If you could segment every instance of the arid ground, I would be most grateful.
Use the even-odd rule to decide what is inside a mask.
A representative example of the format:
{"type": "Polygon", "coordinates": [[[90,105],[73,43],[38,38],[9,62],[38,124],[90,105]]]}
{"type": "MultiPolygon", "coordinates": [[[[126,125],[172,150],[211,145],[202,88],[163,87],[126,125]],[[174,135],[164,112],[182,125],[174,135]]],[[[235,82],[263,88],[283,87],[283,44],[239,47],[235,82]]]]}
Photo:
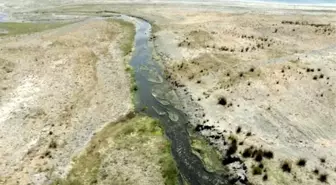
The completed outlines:
{"type": "MultiPolygon", "coordinates": [[[[125,37],[129,36],[120,22],[81,17],[104,11],[113,11],[143,17],[153,24],[154,56],[166,70],[166,77],[175,86],[182,103],[181,108],[187,113],[196,132],[206,137],[209,143],[218,149],[223,164],[239,173],[243,167],[251,184],[336,184],[336,96],[335,92],[336,68],[336,9],[332,7],[322,7],[257,4],[247,6],[242,3],[229,4],[227,0],[221,3],[157,4],[125,4],[60,6],[50,3],[50,9],[43,9],[42,5],[34,7],[34,1],[29,1],[36,14],[22,13],[22,6],[2,6],[5,12],[10,12],[7,17],[26,20],[41,14],[48,19],[63,19],[62,14],[73,15],[75,23],[66,22],[39,33],[1,37],[0,44],[1,79],[0,130],[0,184],[19,184],[52,182],[54,176],[66,178],[55,183],[77,182],[78,177],[84,184],[97,183],[107,184],[118,177],[121,184],[163,184],[163,177],[154,169],[160,169],[161,162],[143,163],[146,167],[136,170],[136,176],[127,173],[119,176],[125,169],[98,168],[96,164],[70,165],[71,158],[80,152],[89,159],[96,158],[122,167],[124,163],[127,169],[136,169],[132,164],[141,164],[142,158],[132,158],[131,162],[124,159],[116,160],[120,153],[109,152],[110,156],[101,158],[95,151],[98,136],[105,136],[104,129],[89,142],[94,133],[108,123],[115,123],[133,111],[130,88],[131,82],[125,66],[130,57],[123,52],[125,37]],[[83,172],[76,169],[94,169],[83,179],[83,172]],[[113,177],[107,177],[98,169],[103,169],[113,177]]],[[[99,151],[130,151],[120,142],[120,135],[132,140],[138,129],[130,131],[122,130],[111,135],[112,139],[104,139],[104,143],[116,143],[112,145],[98,145],[99,151]]],[[[162,132],[151,126],[147,133],[153,137],[162,137],[162,132]]],[[[157,148],[145,145],[154,152],[152,158],[160,158],[157,148]]],[[[145,124],[153,125],[151,121],[136,116],[130,123],[143,119],[145,124]]],[[[161,138],[157,140],[146,136],[146,140],[167,145],[161,138]]],[[[145,157],[145,149],[133,153],[145,157]]],[[[70,3],[86,3],[81,1],[70,3]]],[[[78,161],[86,160],[79,157],[78,161]]]]}
{"type": "Polygon", "coordinates": [[[118,20],[86,17],[80,20],[69,17],[69,21],[45,23],[28,23],[12,22],[0,23],[1,34],[0,39],[0,153],[0,183],[5,185],[20,184],[111,184],[111,182],[121,184],[162,184],[176,181],[176,168],[170,153],[170,146],[157,122],[147,117],[134,115],[131,71],[128,65],[132,52],[135,29],[134,24],[118,20]],[[163,172],[170,170],[169,174],[163,172]]]}

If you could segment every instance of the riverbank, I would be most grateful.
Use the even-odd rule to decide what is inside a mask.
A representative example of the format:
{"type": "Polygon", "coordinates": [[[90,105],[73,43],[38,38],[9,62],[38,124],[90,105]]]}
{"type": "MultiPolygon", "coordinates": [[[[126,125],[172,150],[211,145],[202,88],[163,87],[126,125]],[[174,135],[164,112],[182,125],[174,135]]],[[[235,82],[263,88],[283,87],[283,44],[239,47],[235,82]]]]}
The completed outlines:
{"type": "Polygon", "coordinates": [[[247,168],[246,174],[250,182],[258,184],[322,184],[326,181],[331,183],[335,182],[335,170],[336,164],[331,159],[335,157],[335,138],[332,134],[336,128],[332,123],[335,122],[335,96],[333,79],[335,72],[335,19],[335,13],[323,13],[317,19],[314,12],[299,12],[288,15],[254,12],[240,10],[239,13],[205,10],[201,8],[197,11],[186,8],[170,16],[169,8],[162,8],[156,17],[165,17],[157,22],[157,26],[161,29],[155,33],[155,41],[158,52],[163,56],[168,78],[175,87],[183,103],[184,110],[191,119],[196,131],[207,137],[211,144],[217,147],[222,153],[224,157],[223,163],[232,169],[242,169],[247,168]]]}

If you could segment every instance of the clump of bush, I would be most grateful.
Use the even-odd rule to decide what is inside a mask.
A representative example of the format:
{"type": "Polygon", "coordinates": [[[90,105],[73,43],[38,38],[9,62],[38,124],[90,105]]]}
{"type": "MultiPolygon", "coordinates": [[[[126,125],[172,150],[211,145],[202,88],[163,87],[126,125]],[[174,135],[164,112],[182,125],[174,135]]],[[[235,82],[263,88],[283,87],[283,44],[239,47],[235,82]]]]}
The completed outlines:
{"type": "Polygon", "coordinates": [[[252,166],[252,174],[255,175],[261,175],[262,173],[262,169],[260,167],[256,166],[252,166]]]}
{"type": "Polygon", "coordinates": [[[218,100],[218,104],[225,106],[227,103],[227,101],[225,97],[220,97],[218,100]]]}
{"type": "Polygon", "coordinates": [[[240,127],[242,126],[238,126],[236,130],[237,135],[238,134],[241,133],[242,128],[240,127]]]}
{"type": "Polygon", "coordinates": [[[268,159],[272,159],[274,156],[273,152],[271,151],[266,150],[266,151],[263,152],[264,157],[268,159]]]}
{"type": "Polygon", "coordinates": [[[284,161],[283,163],[282,161],[281,168],[283,171],[283,172],[287,172],[290,173],[291,171],[291,165],[288,161],[284,161]]]}
{"type": "Polygon", "coordinates": [[[327,180],[328,174],[321,174],[318,179],[320,182],[327,182],[327,180]]]}
{"type": "Polygon", "coordinates": [[[301,159],[298,160],[296,164],[301,167],[304,167],[306,164],[306,159],[301,158],[301,159]]]}

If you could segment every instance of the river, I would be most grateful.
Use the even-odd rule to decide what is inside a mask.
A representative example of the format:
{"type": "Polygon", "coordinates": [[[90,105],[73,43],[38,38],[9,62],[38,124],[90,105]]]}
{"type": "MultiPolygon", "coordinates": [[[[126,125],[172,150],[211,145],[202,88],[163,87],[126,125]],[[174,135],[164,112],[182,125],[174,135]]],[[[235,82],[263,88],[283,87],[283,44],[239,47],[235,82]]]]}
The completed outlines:
{"type": "Polygon", "coordinates": [[[137,111],[144,111],[148,116],[159,119],[164,129],[166,135],[171,142],[171,150],[181,176],[191,185],[226,185],[230,184],[227,177],[216,173],[211,173],[206,170],[202,161],[197,156],[192,153],[187,127],[188,127],[186,115],[180,110],[178,108],[179,99],[173,89],[164,78],[163,70],[161,68],[157,63],[152,60],[153,43],[150,41],[151,31],[151,25],[146,21],[136,18],[125,16],[123,14],[122,19],[127,20],[135,20],[136,29],[135,42],[135,49],[130,63],[134,70],[135,74],[135,78],[138,89],[136,92],[136,107],[137,111]],[[144,106],[147,109],[143,110],[144,106]]]}

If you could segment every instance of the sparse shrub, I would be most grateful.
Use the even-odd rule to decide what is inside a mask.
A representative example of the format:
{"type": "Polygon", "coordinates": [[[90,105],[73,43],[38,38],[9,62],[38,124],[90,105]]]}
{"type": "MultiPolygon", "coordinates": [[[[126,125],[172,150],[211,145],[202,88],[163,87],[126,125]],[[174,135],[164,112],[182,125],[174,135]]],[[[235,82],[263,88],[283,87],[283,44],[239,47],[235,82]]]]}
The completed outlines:
{"type": "Polygon", "coordinates": [[[252,69],[251,67],[249,71],[251,72],[254,72],[255,69],[252,67],[252,69]]]}
{"type": "Polygon", "coordinates": [[[301,159],[298,160],[297,163],[298,166],[303,167],[306,165],[306,159],[301,158],[301,159]]]}
{"type": "Polygon", "coordinates": [[[242,154],[242,155],[244,158],[248,158],[252,156],[252,149],[250,148],[246,148],[246,150],[245,148],[242,154]]]}
{"type": "Polygon", "coordinates": [[[259,168],[263,169],[264,167],[265,166],[261,163],[257,166],[259,166],[259,168]]]}
{"type": "Polygon", "coordinates": [[[235,153],[236,153],[237,149],[238,149],[236,144],[231,144],[227,151],[227,155],[231,155],[235,153]]]}
{"type": "Polygon", "coordinates": [[[318,179],[320,182],[327,182],[327,180],[328,174],[321,174],[318,179]]]}
{"type": "Polygon", "coordinates": [[[282,68],[281,73],[284,73],[286,71],[283,69],[282,68]]]}
{"type": "Polygon", "coordinates": [[[263,157],[263,151],[261,150],[257,150],[259,151],[256,151],[255,157],[255,161],[260,162],[262,161],[263,157]]]}
{"type": "Polygon", "coordinates": [[[239,75],[241,77],[243,77],[243,72],[240,72],[239,75]]]}
{"type": "Polygon", "coordinates": [[[318,78],[317,74],[316,76],[315,74],[313,77],[313,80],[317,80],[318,78]]]}
{"type": "Polygon", "coordinates": [[[322,74],[321,73],[319,77],[320,79],[324,78],[324,75],[322,74]]]}
{"type": "Polygon", "coordinates": [[[326,161],[326,159],[324,158],[320,158],[320,162],[323,163],[327,162],[326,161]]]}
{"type": "Polygon", "coordinates": [[[315,168],[313,171],[314,174],[318,175],[319,173],[319,169],[315,168]]]}
{"type": "Polygon", "coordinates": [[[57,148],[57,143],[53,140],[52,140],[49,145],[49,148],[53,148],[53,149],[57,148]]]}
{"type": "Polygon", "coordinates": [[[135,83],[132,88],[133,91],[137,91],[138,89],[138,87],[135,83]]]}
{"type": "Polygon", "coordinates": [[[310,68],[308,68],[307,67],[306,72],[310,72],[310,68]]]}
{"type": "Polygon", "coordinates": [[[251,132],[247,132],[246,135],[248,137],[252,135],[252,133],[251,132]]]}
{"type": "Polygon", "coordinates": [[[261,175],[262,173],[262,169],[257,166],[254,166],[252,170],[253,175],[261,175]]]}
{"type": "Polygon", "coordinates": [[[248,82],[247,85],[250,86],[251,84],[251,82],[248,82]]]}
{"type": "Polygon", "coordinates": [[[227,103],[227,101],[225,97],[222,97],[218,99],[218,104],[225,106],[227,103]]]}
{"type": "Polygon", "coordinates": [[[198,79],[197,84],[200,84],[201,82],[201,80],[199,80],[198,79]]]}
{"type": "Polygon", "coordinates": [[[237,144],[242,145],[244,144],[244,141],[242,141],[237,144]]]}
{"type": "Polygon", "coordinates": [[[319,68],[316,70],[320,72],[322,70],[319,68]]]}
{"type": "Polygon", "coordinates": [[[291,165],[288,161],[284,161],[281,165],[281,169],[285,172],[286,172],[290,173],[291,171],[291,165]]]}
{"type": "Polygon", "coordinates": [[[272,151],[266,150],[263,152],[265,158],[269,159],[273,159],[274,155],[272,151]]]}
{"type": "Polygon", "coordinates": [[[267,181],[268,179],[268,175],[266,173],[263,177],[263,181],[267,181]]]}
{"type": "Polygon", "coordinates": [[[241,131],[242,129],[239,125],[236,130],[236,132],[238,135],[241,131]]]}

